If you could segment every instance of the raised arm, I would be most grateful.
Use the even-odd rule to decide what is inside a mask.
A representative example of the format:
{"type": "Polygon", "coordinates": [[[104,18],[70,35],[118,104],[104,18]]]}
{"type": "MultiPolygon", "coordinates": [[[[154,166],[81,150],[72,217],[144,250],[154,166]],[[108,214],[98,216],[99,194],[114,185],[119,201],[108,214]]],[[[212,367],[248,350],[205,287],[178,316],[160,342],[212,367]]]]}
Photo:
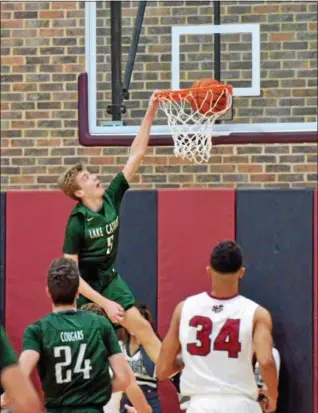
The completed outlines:
{"type": "Polygon", "coordinates": [[[164,380],[169,378],[182,369],[178,361],[178,356],[181,350],[181,344],[179,338],[179,330],[181,315],[183,304],[183,302],[178,304],[173,314],[172,319],[169,330],[162,343],[161,350],[157,364],[156,370],[158,380],[164,380]]]}
{"type": "Polygon", "coordinates": [[[141,125],[139,131],[134,140],[131,146],[128,160],[123,170],[123,173],[128,183],[131,182],[141,163],[146,153],[147,148],[149,140],[150,132],[152,124],[157,112],[159,103],[155,98],[153,93],[150,99],[148,109],[145,115],[141,125]]]}
{"type": "Polygon", "coordinates": [[[265,309],[261,307],[258,307],[254,316],[254,326],[253,343],[254,349],[258,363],[259,363],[260,373],[267,388],[267,396],[269,400],[269,406],[267,411],[271,412],[276,410],[276,406],[278,395],[278,377],[276,365],[273,355],[272,321],[270,313],[265,309]]]}

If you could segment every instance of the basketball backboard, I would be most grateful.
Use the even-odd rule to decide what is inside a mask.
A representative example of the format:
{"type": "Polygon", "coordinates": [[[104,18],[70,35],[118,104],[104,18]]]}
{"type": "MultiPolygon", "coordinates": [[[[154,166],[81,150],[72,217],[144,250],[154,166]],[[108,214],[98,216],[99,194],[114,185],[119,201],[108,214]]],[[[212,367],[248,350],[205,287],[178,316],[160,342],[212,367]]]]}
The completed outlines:
{"type": "MultiPolygon", "coordinates": [[[[111,54],[111,1],[87,2],[85,11],[86,25],[85,47],[86,51],[86,73],[79,77],[79,132],[81,144],[88,146],[129,145],[137,132],[146,110],[152,92],[157,89],[180,89],[189,87],[197,80],[203,78],[214,78],[217,62],[214,45],[218,33],[220,38],[220,81],[234,85],[233,117],[214,125],[214,136],[220,136],[213,143],[294,142],[315,141],[317,137],[317,2],[272,2],[256,1],[250,2],[226,1],[220,3],[220,25],[215,25],[215,2],[205,1],[150,1],[146,2],[128,1],[121,2],[121,59],[111,54]],[[140,3],[144,4],[145,8],[139,41],[129,89],[130,98],[121,102],[127,109],[115,122],[112,116],[106,109],[112,105],[112,70],[121,66],[123,78],[130,47],[134,33],[134,27],[140,3]]],[[[172,145],[166,115],[160,111],[151,131],[151,145],[172,145]]]]}

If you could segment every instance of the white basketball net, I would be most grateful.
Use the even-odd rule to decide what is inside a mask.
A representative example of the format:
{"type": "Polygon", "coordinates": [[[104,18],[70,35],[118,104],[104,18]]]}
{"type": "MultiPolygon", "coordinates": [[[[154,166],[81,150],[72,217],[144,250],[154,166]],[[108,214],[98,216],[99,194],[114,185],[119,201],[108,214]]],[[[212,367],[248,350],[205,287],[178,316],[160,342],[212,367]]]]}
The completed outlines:
{"type": "Polygon", "coordinates": [[[198,163],[207,162],[210,157],[212,145],[212,134],[213,126],[216,120],[230,110],[232,103],[232,96],[225,87],[222,91],[218,90],[218,97],[214,99],[214,95],[213,90],[209,89],[206,92],[206,96],[199,108],[197,102],[194,98],[197,92],[190,91],[185,94],[180,92],[180,94],[173,92],[169,95],[159,95],[160,109],[164,111],[168,119],[168,125],[171,132],[174,143],[174,153],[176,157],[180,157],[198,163]],[[200,111],[203,107],[206,114],[202,114],[200,111]],[[222,103],[222,110],[218,110],[220,103],[222,103]],[[226,98],[226,104],[223,103],[226,98]]]}

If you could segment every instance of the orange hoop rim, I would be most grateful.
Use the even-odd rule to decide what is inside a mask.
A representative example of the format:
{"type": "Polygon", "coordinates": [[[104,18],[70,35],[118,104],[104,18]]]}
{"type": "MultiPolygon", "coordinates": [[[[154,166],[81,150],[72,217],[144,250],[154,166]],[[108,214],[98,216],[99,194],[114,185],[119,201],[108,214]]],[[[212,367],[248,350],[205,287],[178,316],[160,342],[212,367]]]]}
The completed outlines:
{"type": "Polygon", "coordinates": [[[216,83],[218,84],[214,84],[207,86],[201,87],[191,88],[176,90],[169,90],[159,91],[155,93],[155,97],[158,99],[178,100],[181,98],[187,97],[190,94],[197,92],[208,91],[217,92],[218,92],[226,90],[231,96],[233,93],[233,86],[228,84],[216,83]]]}

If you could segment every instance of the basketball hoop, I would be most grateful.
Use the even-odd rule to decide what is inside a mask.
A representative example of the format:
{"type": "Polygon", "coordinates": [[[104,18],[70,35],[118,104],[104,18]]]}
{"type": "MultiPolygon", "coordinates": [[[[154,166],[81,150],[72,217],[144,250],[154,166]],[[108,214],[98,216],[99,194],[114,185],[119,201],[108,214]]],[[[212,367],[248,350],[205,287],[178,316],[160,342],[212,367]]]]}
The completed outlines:
{"type": "Polygon", "coordinates": [[[178,90],[158,91],[155,96],[159,99],[160,109],[164,111],[168,119],[168,125],[171,132],[174,143],[174,153],[176,157],[185,158],[200,164],[209,160],[212,146],[212,139],[213,126],[216,120],[221,116],[227,113],[232,104],[232,86],[223,84],[212,79],[204,79],[200,82],[210,83],[203,87],[193,87],[188,89],[178,90]]]}

